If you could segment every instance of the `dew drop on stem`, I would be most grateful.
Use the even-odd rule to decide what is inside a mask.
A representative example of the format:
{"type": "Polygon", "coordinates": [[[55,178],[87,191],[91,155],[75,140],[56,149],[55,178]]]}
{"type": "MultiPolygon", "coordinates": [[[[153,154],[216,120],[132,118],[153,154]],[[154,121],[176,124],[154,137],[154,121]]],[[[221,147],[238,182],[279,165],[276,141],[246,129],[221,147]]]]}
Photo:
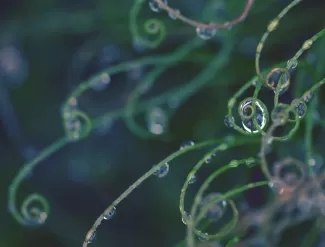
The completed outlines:
{"type": "Polygon", "coordinates": [[[106,220],[110,220],[116,213],[116,207],[113,207],[113,208],[104,214],[104,219],[106,220]]]}

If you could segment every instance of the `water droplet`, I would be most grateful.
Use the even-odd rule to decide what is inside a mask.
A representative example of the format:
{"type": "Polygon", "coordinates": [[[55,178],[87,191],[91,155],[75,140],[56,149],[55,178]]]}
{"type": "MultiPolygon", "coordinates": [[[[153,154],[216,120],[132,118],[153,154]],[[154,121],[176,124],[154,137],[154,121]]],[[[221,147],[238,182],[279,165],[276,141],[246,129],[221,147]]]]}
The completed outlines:
{"type": "Polygon", "coordinates": [[[208,235],[209,234],[205,233],[200,232],[199,234],[198,232],[198,239],[203,242],[203,241],[207,241],[208,239],[208,235]]]}
{"type": "Polygon", "coordinates": [[[116,213],[116,207],[113,207],[113,208],[104,214],[104,219],[106,220],[110,220],[116,213]]]}
{"type": "Polygon", "coordinates": [[[90,86],[93,90],[98,91],[102,91],[107,88],[111,80],[110,75],[109,77],[108,73],[102,73],[101,75],[95,78],[90,82],[90,86]]]}
{"type": "Polygon", "coordinates": [[[250,133],[258,133],[259,131],[255,125],[253,119],[254,116],[256,118],[256,122],[260,129],[263,129],[266,125],[267,120],[266,117],[266,113],[263,107],[261,102],[257,99],[256,102],[255,114],[253,114],[253,101],[251,100],[247,100],[243,102],[242,102],[240,106],[241,111],[243,115],[242,120],[242,124],[245,130],[250,133]]]}
{"type": "Polygon", "coordinates": [[[255,167],[257,163],[256,160],[252,159],[247,159],[246,161],[245,159],[245,164],[250,168],[255,167]]]}
{"type": "MultiPolygon", "coordinates": [[[[149,0],[149,5],[150,9],[154,12],[160,12],[162,9],[158,3],[154,0],[149,0]]],[[[166,4],[166,5],[168,4],[167,0],[162,0],[162,2],[166,4]]]]}
{"type": "Polygon", "coordinates": [[[197,176],[194,174],[193,174],[190,179],[188,183],[191,184],[195,183],[197,180],[197,176]]]}
{"type": "Polygon", "coordinates": [[[189,147],[194,145],[196,144],[192,141],[187,141],[183,143],[180,147],[181,150],[189,147]]]}
{"type": "MultiPolygon", "coordinates": [[[[168,174],[169,170],[169,165],[170,164],[166,163],[163,165],[157,170],[152,174],[158,177],[158,178],[162,178],[166,176],[168,174]]],[[[157,165],[152,166],[154,167],[157,165]]]]}
{"type": "Polygon", "coordinates": [[[272,179],[269,183],[268,185],[271,190],[276,194],[279,195],[283,193],[284,191],[284,187],[282,183],[275,179],[272,179]]]}
{"type": "Polygon", "coordinates": [[[73,112],[76,111],[77,111],[78,107],[78,102],[76,98],[73,97],[68,100],[66,105],[61,109],[61,112],[63,119],[68,119],[73,117],[73,112]]]}
{"type": "Polygon", "coordinates": [[[230,30],[231,30],[233,26],[228,24],[230,23],[228,22],[224,22],[224,25],[228,25],[227,29],[230,30]]]}
{"type": "Polygon", "coordinates": [[[77,118],[73,117],[73,118],[67,120],[66,123],[66,128],[68,132],[67,132],[70,139],[71,140],[78,140],[80,138],[81,134],[82,125],[80,120],[77,118]]]}
{"type": "Polygon", "coordinates": [[[187,225],[187,223],[191,216],[190,215],[188,212],[184,211],[184,215],[182,215],[182,220],[183,224],[187,225]]]}
{"type": "MultiPolygon", "coordinates": [[[[89,133],[90,129],[90,124],[87,116],[83,113],[79,111],[74,111],[70,114],[64,117],[64,125],[67,137],[68,137],[70,141],[77,141],[82,138],[86,137],[89,133]]],[[[67,111],[65,110],[65,112],[69,112],[67,111]]]]}
{"type": "Polygon", "coordinates": [[[149,26],[148,24],[148,32],[151,34],[157,34],[159,31],[159,25],[155,22],[151,22],[149,26]]]}
{"type": "Polygon", "coordinates": [[[157,107],[150,109],[147,115],[147,127],[148,129],[152,134],[159,135],[163,134],[166,130],[167,126],[167,117],[165,113],[161,108],[157,107]]]}
{"type": "MultiPolygon", "coordinates": [[[[172,20],[176,20],[177,18],[177,16],[169,12],[168,16],[169,14],[169,16],[172,20]]],[[[175,12],[179,15],[180,14],[180,10],[178,9],[174,9],[175,12]]]]}
{"type": "Polygon", "coordinates": [[[227,114],[224,119],[224,123],[226,127],[231,128],[235,125],[233,124],[234,122],[234,117],[232,117],[230,118],[227,114]]]}
{"type": "Polygon", "coordinates": [[[313,95],[313,92],[311,92],[303,96],[303,100],[306,102],[308,102],[312,99],[313,95]]]}
{"type": "Polygon", "coordinates": [[[297,113],[299,117],[299,118],[303,118],[305,116],[306,112],[306,105],[302,102],[300,102],[295,108],[297,113]]]}
{"type": "Polygon", "coordinates": [[[205,158],[205,163],[208,164],[211,162],[214,156],[215,155],[210,155],[205,158]]]}
{"type": "Polygon", "coordinates": [[[216,29],[210,28],[202,28],[198,27],[196,28],[196,32],[198,36],[198,37],[204,40],[208,40],[212,38],[216,35],[216,29]]]}
{"type": "Polygon", "coordinates": [[[287,63],[287,68],[288,66],[289,70],[294,69],[297,67],[298,63],[298,61],[296,60],[288,60],[287,63]]]}
{"type": "Polygon", "coordinates": [[[219,220],[223,215],[226,209],[227,205],[227,201],[223,199],[223,198],[222,194],[218,193],[214,192],[216,193],[211,193],[207,195],[207,196],[203,198],[200,204],[201,208],[208,206],[208,210],[207,213],[206,218],[214,222],[219,220]]]}
{"type": "Polygon", "coordinates": [[[278,84],[280,84],[279,95],[281,95],[287,91],[290,85],[289,82],[289,74],[283,71],[278,68],[275,68],[268,74],[266,83],[274,92],[275,93],[278,86],[278,84]]]}
{"type": "Polygon", "coordinates": [[[240,163],[238,161],[234,160],[232,160],[229,165],[230,167],[234,168],[238,167],[240,163]]]}
{"type": "Polygon", "coordinates": [[[92,233],[87,242],[89,243],[93,243],[96,239],[96,232],[95,231],[93,232],[92,233]]]}

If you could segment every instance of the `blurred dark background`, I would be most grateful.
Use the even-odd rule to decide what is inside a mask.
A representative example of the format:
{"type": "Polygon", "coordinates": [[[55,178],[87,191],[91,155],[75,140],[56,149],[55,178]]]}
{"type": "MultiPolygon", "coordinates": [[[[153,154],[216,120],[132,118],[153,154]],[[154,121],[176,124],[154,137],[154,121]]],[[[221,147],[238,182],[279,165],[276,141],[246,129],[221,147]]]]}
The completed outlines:
{"type": "MultiPolygon", "coordinates": [[[[9,213],[7,207],[8,187],[18,170],[44,148],[64,135],[61,117],[61,105],[72,90],[80,83],[104,68],[143,57],[172,52],[196,35],[193,28],[177,20],[171,20],[165,12],[152,13],[146,2],[138,15],[138,28],[145,35],[142,27],[145,20],[155,17],[165,23],[167,33],[165,39],[156,50],[135,46],[129,28],[129,14],[134,1],[103,0],[87,1],[35,0],[23,1],[13,0],[1,3],[0,50],[0,163],[1,167],[0,228],[1,247],[53,246],[58,247],[81,246],[86,233],[102,211],[131,184],[155,164],[177,149],[185,140],[202,141],[237,133],[224,127],[227,100],[247,81],[255,74],[254,59],[256,46],[268,24],[290,1],[256,0],[246,20],[228,31],[236,33],[229,62],[203,87],[179,106],[175,97],[176,111],[168,121],[168,138],[155,138],[143,139],[129,131],[122,118],[94,130],[88,138],[79,142],[70,144],[39,164],[22,184],[17,193],[17,208],[29,193],[37,192],[45,196],[50,204],[50,213],[47,222],[42,227],[30,228],[19,225],[9,213]]],[[[169,174],[164,178],[150,178],[118,206],[116,216],[109,222],[105,222],[99,227],[97,239],[91,246],[151,246],[162,247],[173,246],[184,238],[186,229],[181,219],[178,207],[180,190],[188,172],[203,152],[194,152],[172,162],[169,174]]],[[[290,59],[304,42],[324,26],[324,1],[312,0],[303,2],[285,17],[267,42],[261,58],[261,66],[269,66],[290,59]]],[[[153,66],[146,66],[112,76],[107,88],[102,92],[89,91],[80,98],[80,105],[92,118],[124,106],[130,93],[153,66]]],[[[215,38],[188,55],[185,59],[158,78],[157,85],[144,98],[160,94],[168,89],[182,86],[199,74],[218,53],[222,42],[226,39],[227,31],[222,31],[215,38]]],[[[183,13],[197,20],[207,21],[202,14],[204,7],[214,2],[222,6],[215,12],[218,18],[228,20],[233,19],[240,14],[245,4],[244,0],[217,1],[180,0],[169,3],[183,13]]],[[[198,184],[215,168],[227,163],[230,159],[247,157],[258,153],[258,144],[227,151],[211,163],[198,177],[198,184]]],[[[216,191],[225,192],[236,185],[256,179],[254,172],[244,170],[222,176],[215,186],[216,191]]],[[[261,205],[265,200],[247,196],[246,200],[252,207],[261,205]]],[[[185,205],[189,208],[195,189],[191,189],[185,205]]],[[[135,118],[146,128],[145,113],[135,118]]],[[[325,50],[318,50],[310,55],[309,60],[315,59],[325,50]]],[[[319,116],[324,117],[324,109],[319,108],[319,116]]]]}

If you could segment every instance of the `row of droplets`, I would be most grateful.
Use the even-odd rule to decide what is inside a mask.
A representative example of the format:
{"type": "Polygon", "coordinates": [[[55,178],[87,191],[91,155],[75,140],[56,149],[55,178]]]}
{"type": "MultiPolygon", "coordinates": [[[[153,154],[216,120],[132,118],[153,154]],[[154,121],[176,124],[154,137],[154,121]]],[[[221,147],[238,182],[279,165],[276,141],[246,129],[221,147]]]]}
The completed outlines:
{"type": "MultiPolygon", "coordinates": [[[[196,29],[196,33],[198,37],[204,40],[208,40],[212,38],[216,35],[217,31],[215,28],[209,28],[197,27],[196,29]]],[[[161,6],[154,0],[149,0],[149,5],[150,9],[154,12],[160,12],[163,10],[161,6]]],[[[176,20],[178,15],[180,15],[180,10],[178,9],[174,9],[174,11],[175,13],[168,12],[169,17],[173,20],[176,20]]],[[[169,5],[168,4],[167,0],[162,0],[163,3],[167,5],[169,5]]],[[[229,29],[231,28],[230,26],[229,29]]]]}
{"type": "MultiPolygon", "coordinates": [[[[153,176],[154,175],[159,178],[163,178],[164,177],[168,174],[169,170],[169,165],[168,163],[164,163],[160,168],[153,172],[153,176]]],[[[103,217],[104,220],[109,220],[113,218],[116,214],[116,207],[114,207],[109,210],[104,212],[103,217]]],[[[185,141],[180,147],[181,150],[195,145],[196,144],[192,141],[185,141]]],[[[96,239],[96,231],[93,231],[89,237],[88,238],[87,243],[93,243],[96,239]]],[[[192,184],[196,182],[196,177],[194,174],[189,181],[189,184],[192,184]]],[[[202,240],[204,239],[204,234],[202,234],[202,236],[198,238],[202,240]]],[[[186,224],[184,220],[182,217],[182,221],[186,224]]],[[[156,165],[152,166],[155,167],[156,165]]]]}

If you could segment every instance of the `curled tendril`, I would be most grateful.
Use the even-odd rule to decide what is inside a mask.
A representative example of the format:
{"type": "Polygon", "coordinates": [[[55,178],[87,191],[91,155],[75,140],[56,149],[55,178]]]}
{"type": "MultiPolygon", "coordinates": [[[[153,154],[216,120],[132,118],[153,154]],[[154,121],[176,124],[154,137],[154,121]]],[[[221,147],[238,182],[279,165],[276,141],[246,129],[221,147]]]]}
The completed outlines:
{"type": "MultiPolygon", "coordinates": [[[[269,114],[267,108],[262,101],[254,97],[250,97],[241,101],[238,106],[238,113],[242,121],[243,128],[237,125],[234,120],[231,121],[232,127],[239,132],[245,135],[263,134],[264,136],[265,132],[263,130],[267,125],[269,121],[269,114]]],[[[232,110],[235,105],[238,94],[231,98],[228,102],[228,118],[233,120],[233,115],[232,110]]],[[[252,85],[250,84],[254,81],[252,80],[242,88],[242,92],[248,88],[247,86],[252,85]]]]}
{"type": "Polygon", "coordinates": [[[271,70],[266,77],[265,82],[264,80],[264,85],[268,88],[272,90],[276,93],[282,93],[286,91],[289,87],[290,83],[290,78],[291,76],[287,68],[275,68],[271,70]],[[284,75],[281,74],[284,73],[284,75]]]}
{"type": "Polygon", "coordinates": [[[289,193],[293,192],[296,188],[297,188],[304,182],[305,176],[306,165],[302,162],[298,160],[291,157],[284,159],[276,163],[273,170],[274,170],[274,174],[271,180],[272,186],[276,188],[279,193],[280,194],[288,192],[289,193]],[[295,172],[291,171],[292,167],[289,166],[294,166],[296,167],[295,172]]]}
{"type": "Polygon", "coordinates": [[[187,243],[189,247],[195,247],[194,234],[200,236],[203,231],[196,229],[197,223],[204,218],[208,211],[211,206],[219,203],[227,201],[231,208],[233,213],[232,219],[221,228],[217,233],[211,234],[205,234],[204,237],[205,240],[218,240],[231,233],[237,225],[239,218],[239,214],[236,206],[233,200],[230,199],[230,197],[249,189],[260,186],[266,185],[268,181],[263,181],[246,185],[236,189],[229,191],[223,195],[219,194],[212,200],[208,203],[202,207],[200,207],[203,197],[204,192],[205,192],[211,183],[213,181],[220,175],[226,171],[237,167],[240,165],[247,164],[247,159],[251,162],[255,158],[250,158],[242,160],[235,160],[231,161],[228,165],[223,166],[209,175],[209,176],[204,182],[201,186],[194,199],[190,213],[191,217],[188,218],[187,225],[188,228],[187,233],[187,243]]]}
{"type": "Polygon", "coordinates": [[[148,92],[149,89],[153,86],[156,81],[157,77],[158,77],[169,67],[173,66],[186,56],[188,53],[190,51],[198,46],[200,46],[201,42],[197,42],[197,40],[192,40],[187,43],[181,48],[172,54],[172,56],[170,57],[168,65],[162,65],[158,66],[147,74],[145,78],[135,88],[131,93],[128,98],[125,117],[125,122],[128,128],[135,134],[143,138],[151,138],[157,136],[150,132],[145,128],[141,126],[136,122],[134,117],[135,115],[135,111],[139,103],[139,100],[142,95],[148,92]]]}
{"type": "MultiPolygon", "coordinates": [[[[234,229],[237,225],[239,219],[239,215],[238,210],[233,200],[229,199],[222,199],[222,195],[218,198],[216,197],[215,199],[206,204],[200,209],[199,214],[195,219],[194,225],[195,223],[195,225],[199,222],[207,215],[209,210],[211,210],[211,206],[212,207],[216,205],[219,205],[219,203],[223,203],[229,205],[231,208],[233,215],[232,219],[223,226],[221,228],[218,232],[219,233],[210,234],[206,234],[205,236],[205,240],[218,240],[225,236],[229,235],[234,229]]],[[[198,237],[203,232],[200,230],[195,229],[195,233],[198,237]]],[[[221,210],[223,209],[218,209],[221,210]]]]}
{"type": "Polygon", "coordinates": [[[278,26],[280,21],[289,11],[290,10],[300,2],[302,1],[300,0],[294,0],[294,1],[281,11],[277,17],[271,21],[267,28],[267,30],[263,35],[261,39],[261,40],[257,46],[256,50],[255,63],[256,73],[261,83],[266,84],[267,84],[264,79],[261,73],[259,63],[260,57],[264,44],[271,32],[273,32],[278,26]]]}
{"type": "Polygon", "coordinates": [[[145,32],[151,35],[155,35],[156,36],[154,40],[141,38],[143,37],[139,35],[137,36],[135,36],[136,41],[140,44],[144,46],[144,47],[155,48],[163,41],[166,35],[165,25],[160,20],[156,19],[148,19],[144,24],[144,28],[145,32]]]}
{"type": "Polygon", "coordinates": [[[44,224],[46,220],[49,213],[49,206],[47,200],[42,196],[38,194],[32,194],[25,198],[25,199],[22,204],[21,209],[22,216],[23,216],[30,226],[44,224]],[[41,205],[38,207],[31,207],[29,206],[33,204],[37,203],[41,205]]]}
{"type": "Polygon", "coordinates": [[[241,118],[244,129],[249,133],[255,134],[259,133],[267,126],[269,119],[269,114],[267,109],[263,102],[258,99],[250,98],[246,98],[246,99],[242,101],[239,105],[238,110],[239,115],[241,118]]]}
{"type": "MultiPolygon", "coordinates": [[[[193,145],[183,149],[178,150],[160,162],[152,168],[136,181],[125,191],[109,206],[105,209],[103,213],[99,216],[91,228],[87,233],[83,243],[83,247],[88,246],[90,240],[103,220],[108,211],[109,212],[120,203],[131,193],[147,179],[154,174],[154,172],[167,163],[169,163],[173,160],[179,156],[184,154],[192,150],[198,150],[221,142],[223,140],[212,140],[205,142],[193,145]]],[[[254,143],[258,140],[253,138],[247,139],[241,138],[237,138],[235,143],[229,143],[229,140],[219,146],[223,151],[232,146],[248,144],[249,143],[254,143]]],[[[204,163],[205,156],[200,162],[204,163]]]]}
{"type": "Polygon", "coordinates": [[[8,207],[9,211],[16,220],[21,224],[27,226],[37,226],[45,223],[49,213],[49,206],[47,200],[42,196],[38,194],[34,193],[30,195],[24,200],[22,204],[20,213],[16,206],[16,195],[18,187],[21,183],[39,163],[69,143],[68,139],[64,137],[46,148],[35,158],[31,161],[24,165],[22,169],[18,173],[14,179],[9,187],[9,194],[8,207]],[[36,205],[38,206],[33,206],[33,204],[36,205]]]}
{"type": "Polygon", "coordinates": [[[163,9],[167,11],[170,16],[174,16],[175,18],[180,20],[196,28],[213,29],[225,29],[233,26],[243,21],[246,17],[253,4],[253,0],[247,0],[247,2],[243,12],[242,12],[240,16],[233,20],[232,21],[221,24],[213,24],[215,23],[210,24],[206,24],[199,22],[193,20],[184,16],[180,13],[181,12],[170,7],[165,3],[161,0],[155,0],[160,6],[163,9]]]}
{"type": "Polygon", "coordinates": [[[149,89],[147,88],[151,88],[155,81],[155,79],[167,69],[167,66],[161,66],[150,72],[146,78],[135,88],[129,96],[126,108],[125,121],[126,124],[129,129],[135,134],[142,138],[152,138],[157,136],[153,134],[143,127],[137,123],[134,117],[134,111],[138,103],[139,98],[149,89]]]}
{"type": "Polygon", "coordinates": [[[299,127],[300,120],[299,117],[298,113],[294,110],[297,105],[295,102],[298,102],[303,101],[303,98],[311,93],[312,93],[325,84],[325,78],[324,78],[317,83],[308,90],[299,98],[292,104],[283,111],[279,113],[278,112],[277,118],[272,124],[269,128],[265,136],[263,136],[261,146],[261,167],[263,172],[268,179],[271,179],[272,177],[267,165],[267,162],[265,156],[266,151],[269,145],[275,140],[281,141],[286,140],[292,136],[296,132],[299,127]],[[273,133],[277,127],[282,126],[287,122],[289,121],[289,112],[293,112],[295,115],[295,125],[293,129],[287,135],[280,137],[275,137],[274,138],[273,133]]]}
{"type": "Polygon", "coordinates": [[[90,118],[83,112],[82,111],[76,110],[68,111],[65,107],[63,115],[63,122],[66,134],[70,141],[77,141],[85,138],[88,136],[92,129],[92,123],[90,118]]]}
{"type": "Polygon", "coordinates": [[[134,40],[136,43],[141,45],[152,49],[157,47],[164,39],[166,35],[165,25],[160,20],[156,19],[151,19],[147,20],[144,24],[144,29],[148,34],[157,36],[153,40],[147,39],[140,35],[137,24],[137,17],[140,10],[145,1],[135,1],[133,6],[130,12],[129,23],[130,30],[134,40]]]}
{"type": "Polygon", "coordinates": [[[297,113],[299,118],[304,118],[306,114],[307,110],[307,106],[305,102],[305,101],[297,99],[294,99],[291,103],[291,104],[295,109],[296,113],[297,113]]]}

